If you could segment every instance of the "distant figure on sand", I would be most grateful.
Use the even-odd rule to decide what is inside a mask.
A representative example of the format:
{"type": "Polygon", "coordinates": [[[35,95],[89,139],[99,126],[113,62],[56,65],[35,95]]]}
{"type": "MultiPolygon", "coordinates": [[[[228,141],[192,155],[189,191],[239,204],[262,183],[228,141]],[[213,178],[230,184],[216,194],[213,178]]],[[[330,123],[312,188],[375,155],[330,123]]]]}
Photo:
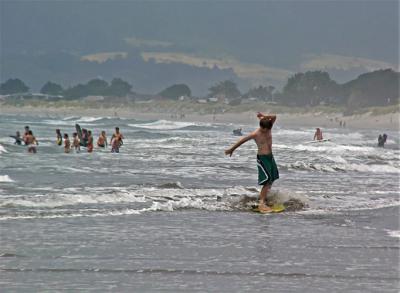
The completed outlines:
{"type": "Polygon", "coordinates": [[[104,131],[102,131],[97,141],[97,146],[100,147],[104,148],[107,147],[107,143],[106,132],[104,131]]]}
{"type": "Polygon", "coordinates": [[[260,127],[248,135],[242,138],[235,144],[225,151],[225,154],[231,156],[235,149],[244,143],[254,138],[258,148],[257,156],[258,176],[258,184],[263,186],[260,193],[258,209],[259,208],[260,212],[271,212],[272,210],[270,207],[266,206],[266,200],[268,192],[269,192],[274,181],[279,178],[279,174],[277,166],[272,153],[272,135],[271,130],[276,120],[276,115],[265,115],[259,112],[257,115],[260,127]]]}
{"type": "Polygon", "coordinates": [[[57,145],[61,146],[62,144],[62,137],[60,129],[56,129],[56,141],[57,145]]]}
{"type": "Polygon", "coordinates": [[[71,144],[69,139],[68,134],[65,133],[64,136],[64,151],[65,153],[69,153],[71,148],[71,144]]]}
{"type": "Polygon", "coordinates": [[[76,152],[79,153],[80,151],[80,140],[77,133],[75,133],[77,132],[73,133],[73,146],[76,152]]]}
{"type": "Polygon", "coordinates": [[[316,132],[315,132],[313,140],[323,140],[323,137],[322,132],[320,128],[316,128],[316,132]]]}
{"type": "Polygon", "coordinates": [[[26,134],[26,138],[25,142],[28,147],[28,152],[31,153],[35,153],[37,152],[36,149],[37,142],[35,136],[34,138],[33,134],[31,130],[29,130],[27,136],[26,134]]]}

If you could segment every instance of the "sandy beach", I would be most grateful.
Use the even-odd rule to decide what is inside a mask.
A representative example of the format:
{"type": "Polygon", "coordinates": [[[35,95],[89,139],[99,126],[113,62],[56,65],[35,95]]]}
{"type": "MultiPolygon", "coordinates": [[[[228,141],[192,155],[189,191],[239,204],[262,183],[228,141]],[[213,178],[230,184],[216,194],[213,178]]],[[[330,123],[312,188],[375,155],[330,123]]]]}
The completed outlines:
{"type": "MultiPolygon", "coordinates": [[[[5,105],[0,105],[0,115],[15,114],[19,114],[23,115],[28,114],[43,117],[52,117],[56,116],[61,117],[81,116],[92,117],[116,117],[143,120],[173,120],[197,122],[213,122],[243,124],[250,125],[256,123],[257,119],[255,114],[259,111],[264,112],[269,112],[267,108],[263,109],[259,109],[255,106],[253,111],[246,111],[235,113],[230,112],[215,114],[209,114],[187,113],[184,116],[178,115],[170,109],[157,108],[145,109],[130,107],[95,108],[71,107],[36,107],[28,106],[20,107],[5,105]]],[[[277,113],[279,117],[277,124],[286,127],[297,126],[331,128],[340,128],[342,123],[346,128],[392,130],[400,130],[400,113],[398,112],[379,115],[375,115],[368,113],[357,115],[345,116],[341,113],[307,112],[309,113],[277,113]]]]}

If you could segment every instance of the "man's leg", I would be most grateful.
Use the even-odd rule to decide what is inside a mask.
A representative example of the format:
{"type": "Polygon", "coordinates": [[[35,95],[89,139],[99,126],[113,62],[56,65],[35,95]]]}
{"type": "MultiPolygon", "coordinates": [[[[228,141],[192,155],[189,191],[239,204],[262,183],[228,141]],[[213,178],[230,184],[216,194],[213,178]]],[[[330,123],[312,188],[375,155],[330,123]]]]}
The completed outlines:
{"type": "Polygon", "coordinates": [[[272,209],[267,206],[266,205],[266,200],[267,194],[269,191],[271,187],[271,185],[265,184],[262,188],[260,193],[259,204],[259,210],[262,211],[271,211],[272,209]]]}

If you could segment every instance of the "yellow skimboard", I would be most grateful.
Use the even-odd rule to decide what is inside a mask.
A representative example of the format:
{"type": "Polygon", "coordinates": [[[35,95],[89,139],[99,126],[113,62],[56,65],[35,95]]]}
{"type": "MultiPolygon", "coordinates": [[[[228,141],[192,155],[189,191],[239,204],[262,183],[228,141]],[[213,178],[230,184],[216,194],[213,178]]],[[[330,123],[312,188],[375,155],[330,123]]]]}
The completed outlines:
{"type": "Polygon", "coordinates": [[[252,208],[252,211],[255,212],[264,214],[271,213],[276,213],[283,212],[285,210],[285,206],[282,204],[276,204],[269,208],[273,209],[270,211],[260,211],[258,208],[258,206],[252,208]]]}

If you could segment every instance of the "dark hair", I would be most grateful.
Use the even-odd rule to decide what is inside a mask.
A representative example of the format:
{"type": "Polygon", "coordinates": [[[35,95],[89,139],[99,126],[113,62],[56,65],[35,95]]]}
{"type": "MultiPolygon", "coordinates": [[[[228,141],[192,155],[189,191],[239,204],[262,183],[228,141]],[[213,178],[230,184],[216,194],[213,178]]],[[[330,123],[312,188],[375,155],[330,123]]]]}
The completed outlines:
{"type": "Polygon", "coordinates": [[[119,127],[114,127],[116,128],[114,129],[119,131],[119,127]]]}
{"type": "Polygon", "coordinates": [[[262,118],[261,120],[260,118],[260,122],[259,124],[261,128],[266,129],[271,129],[273,125],[272,121],[270,119],[266,118],[262,118]]]}
{"type": "Polygon", "coordinates": [[[68,138],[68,134],[66,132],[64,135],[64,138],[68,138]]]}
{"type": "Polygon", "coordinates": [[[33,135],[33,133],[30,129],[28,132],[29,135],[33,135]]]}

